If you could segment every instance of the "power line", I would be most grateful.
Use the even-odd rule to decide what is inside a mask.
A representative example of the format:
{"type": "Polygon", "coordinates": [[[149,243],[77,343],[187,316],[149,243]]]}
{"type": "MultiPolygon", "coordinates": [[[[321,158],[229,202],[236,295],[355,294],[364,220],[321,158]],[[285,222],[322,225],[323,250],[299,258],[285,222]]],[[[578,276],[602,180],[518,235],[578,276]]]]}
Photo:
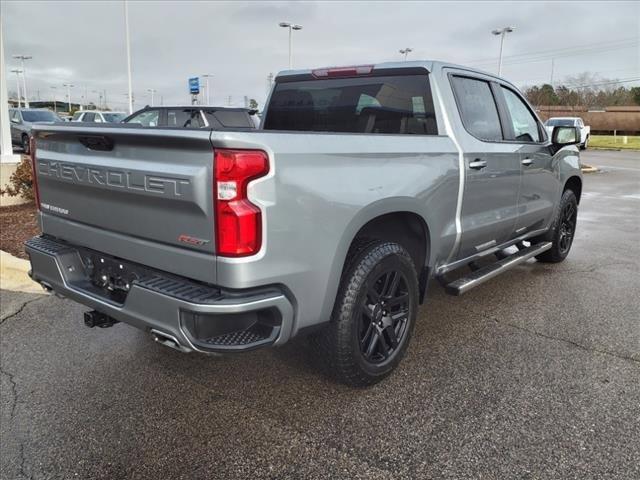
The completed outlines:
{"type": "Polygon", "coordinates": [[[636,78],[631,78],[613,81],[608,81],[596,83],[579,85],[571,84],[561,85],[559,86],[564,86],[574,88],[583,88],[587,87],[600,86],[620,84],[633,82],[640,81],[640,77],[634,77],[636,78]]]}
{"type": "MultiPolygon", "coordinates": [[[[570,56],[578,53],[589,52],[596,50],[601,50],[605,51],[622,47],[626,48],[632,46],[638,45],[640,40],[636,37],[616,40],[605,42],[600,42],[592,44],[554,49],[508,55],[503,56],[503,60],[523,60],[529,57],[535,57],[548,56],[553,57],[570,56]]],[[[482,65],[495,63],[496,57],[476,60],[469,60],[461,63],[472,65],[482,65]]]]}

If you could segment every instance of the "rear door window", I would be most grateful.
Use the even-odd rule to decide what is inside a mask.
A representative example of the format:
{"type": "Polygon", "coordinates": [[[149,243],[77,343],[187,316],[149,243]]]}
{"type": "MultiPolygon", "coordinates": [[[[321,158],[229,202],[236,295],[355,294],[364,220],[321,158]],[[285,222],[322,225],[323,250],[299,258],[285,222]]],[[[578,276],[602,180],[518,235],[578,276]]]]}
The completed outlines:
{"type": "Polygon", "coordinates": [[[427,73],[414,75],[392,75],[334,79],[315,79],[277,83],[270,100],[264,124],[265,130],[282,130],[361,133],[437,135],[437,126],[427,73]]]}
{"type": "Polygon", "coordinates": [[[499,141],[503,140],[503,135],[497,107],[490,85],[487,81],[473,78],[458,76],[452,76],[452,82],[453,88],[461,117],[466,130],[474,136],[481,140],[492,141],[499,141]]]}
{"type": "Polygon", "coordinates": [[[200,128],[204,126],[200,112],[198,109],[170,109],[166,111],[167,119],[167,127],[186,128],[200,128]]]}
{"type": "Polygon", "coordinates": [[[83,122],[94,122],[95,120],[95,114],[93,113],[85,113],[85,114],[82,119],[83,122]]]}
{"type": "Polygon", "coordinates": [[[540,132],[538,127],[538,123],[536,119],[522,99],[513,91],[505,87],[501,87],[509,113],[516,141],[525,142],[540,142],[540,132]]]}

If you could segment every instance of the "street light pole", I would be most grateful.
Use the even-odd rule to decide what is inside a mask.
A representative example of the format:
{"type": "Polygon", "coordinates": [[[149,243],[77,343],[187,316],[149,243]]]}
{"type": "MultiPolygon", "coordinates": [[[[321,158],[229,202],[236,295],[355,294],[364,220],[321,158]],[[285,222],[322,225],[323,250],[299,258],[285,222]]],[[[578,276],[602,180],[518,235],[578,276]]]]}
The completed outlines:
{"type": "Polygon", "coordinates": [[[57,87],[55,86],[50,86],[50,87],[53,91],[52,98],[53,96],[54,112],[58,113],[57,112],[57,106],[56,91],[57,87]]]}
{"type": "Polygon", "coordinates": [[[399,54],[400,53],[404,55],[404,61],[407,61],[407,57],[409,53],[413,51],[412,49],[413,48],[407,47],[404,49],[399,50],[399,54]]]}
{"type": "Polygon", "coordinates": [[[298,24],[294,24],[290,22],[280,22],[279,25],[281,27],[290,29],[289,30],[289,69],[292,69],[292,31],[295,30],[300,30],[304,27],[298,24]]]}
{"type": "Polygon", "coordinates": [[[129,114],[133,114],[133,104],[132,85],[131,62],[130,43],[129,26],[128,5],[128,1],[124,0],[125,31],[126,43],[127,64],[128,86],[128,94],[129,114]]]}
{"type": "Polygon", "coordinates": [[[494,35],[498,35],[501,37],[500,44],[499,58],[498,69],[498,76],[502,75],[501,74],[502,66],[502,57],[503,51],[504,41],[506,34],[514,31],[515,27],[505,27],[500,29],[496,29],[491,32],[494,35]]]}
{"type": "Polygon", "coordinates": [[[209,78],[214,76],[211,74],[203,74],[202,77],[205,78],[206,97],[206,101],[207,105],[211,105],[210,100],[210,91],[209,78]]]}
{"type": "Polygon", "coordinates": [[[21,106],[21,93],[20,80],[20,76],[21,70],[19,69],[15,69],[11,70],[12,73],[16,73],[16,79],[18,103],[18,108],[22,107],[21,106]]]}
{"type": "Polygon", "coordinates": [[[151,106],[154,106],[154,95],[157,90],[152,88],[146,90],[151,94],[151,106]]]}
{"type": "Polygon", "coordinates": [[[26,55],[13,55],[12,57],[16,59],[21,59],[22,73],[23,87],[23,91],[25,102],[25,107],[29,109],[29,104],[27,92],[26,81],[26,77],[25,60],[32,59],[32,56],[26,55]]]}
{"type": "Polygon", "coordinates": [[[69,83],[66,83],[62,85],[67,88],[67,92],[68,108],[68,113],[70,113],[72,108],[71,105],[71,88],[75,86],[74,85],[69,83]]]}

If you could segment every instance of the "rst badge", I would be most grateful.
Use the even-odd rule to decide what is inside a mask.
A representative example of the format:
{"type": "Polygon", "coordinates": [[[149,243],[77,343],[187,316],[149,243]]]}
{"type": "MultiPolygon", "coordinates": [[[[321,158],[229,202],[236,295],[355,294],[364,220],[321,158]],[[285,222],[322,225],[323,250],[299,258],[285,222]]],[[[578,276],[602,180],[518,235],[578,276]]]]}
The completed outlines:
{"type": "Polygon", "coordinates": [[[178,241],[188,244],[192,245],[201,246],[210,243],[210,240],[207,240],[198,238],[183,234],[182,234],[178,236],[178,241]]]}

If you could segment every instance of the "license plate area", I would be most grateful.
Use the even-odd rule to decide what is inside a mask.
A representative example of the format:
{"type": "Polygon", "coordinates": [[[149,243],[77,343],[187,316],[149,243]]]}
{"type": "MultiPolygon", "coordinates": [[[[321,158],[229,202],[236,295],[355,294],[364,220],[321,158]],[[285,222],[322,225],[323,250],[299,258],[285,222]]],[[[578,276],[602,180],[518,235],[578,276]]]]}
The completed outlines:
{"type": "Polygon", "coordinates": [[[81,282],[72,282],[78,287],[113,304],[123,305],[134,282],[142,280],[154,274],[151,270],[141,266],[88,249],[78,248],[78,253],[82,262],[85,274],[81,282]]]}

